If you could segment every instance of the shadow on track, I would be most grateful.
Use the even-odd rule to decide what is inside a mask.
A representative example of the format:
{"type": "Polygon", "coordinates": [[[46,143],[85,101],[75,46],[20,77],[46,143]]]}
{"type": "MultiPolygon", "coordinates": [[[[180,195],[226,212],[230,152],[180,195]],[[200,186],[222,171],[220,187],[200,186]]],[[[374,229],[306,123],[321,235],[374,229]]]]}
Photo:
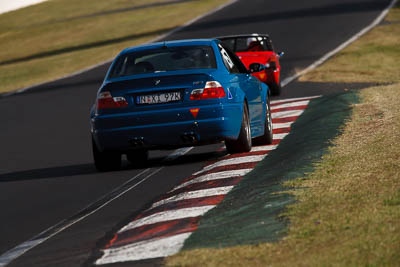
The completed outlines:
{"type": "MultiPolygon", "coordinates": [[[[172,161],[162,161],[165,159],[164,157],[150,158],[146,163],[145,167],[149,168],[150,167],[173,166],[176,165],[182,165],[200,162],[205,162],[217,160],[219,158],[227,154],[227,152],[224,148],[223,150],[203,152],[199,153],[189,154],[184,155],[172,161]]],[[[129,166],[132,168],[132,165],[129,166]]]]}
{"type": "MultiPolygon", "coordinates": [[[[99,173],[96,169],[93,163],[89,163],[85,164],[81,164],[36,169],[0,174],[0,182],[13,182],[29,180],[48,179],[52,179],[64,177],[69,177],[81,175],[85,175],[99,173]]],[[[213,160],[214,160],[226,154],[225,150],[221,151],[215,151],[192,154],[182,156],[175,160],[166,162],[164,157],[157,157],[151,158],[143,165],[137,166],[130,164],[126,161],[123,161],[121,171],[126,171],[146,168],[150,168],[166,166],[182,165],[213,160]]]]}
{"type": "Polygon", "coordinates": [[[76,165],[64,166],[45,168],[27,170],[23,171],[15,172],[0,174],[0,182],[22,181],[27,180],[42,179],[64,177],[91,174],[96,173],[96,170],[93,164],[80,164],[76,165]]]}
{"type": "MultiPolygon", "coordinates": [[[[84,87],[88,87],[98,89],[101,85],[104,79],[89,79],[75,82],[76,79],[71,80],[69,76],[64,79],[58,80],[56,81],[38,85],[31,87],[30,90],[26,90],[22,93],[26,95],[40,93],[57,90],[61,89],[65,89],[69,91],[72,89],[80,90],[84,87]]],[[[19,94],[13,94],[3,93],[5,94],[0,93],[0,99],[3,98],[17,97],[19,94]]],[[[102,72],[106,73],[106,69],[102,72]]],[[[93,95],[93,101],[95,96],[93,95]]],[[[107,67],[109,66],[107,63],[107,67]]]]}

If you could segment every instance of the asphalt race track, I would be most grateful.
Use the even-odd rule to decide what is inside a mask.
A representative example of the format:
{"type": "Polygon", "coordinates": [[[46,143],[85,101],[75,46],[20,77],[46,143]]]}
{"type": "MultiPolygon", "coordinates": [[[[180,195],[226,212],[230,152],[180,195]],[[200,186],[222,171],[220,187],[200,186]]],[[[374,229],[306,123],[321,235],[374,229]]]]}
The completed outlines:
{"type": "MultiPolygon", "coordinates": [[[[89,127],[89,111],[108,66],[104,65],[84,73],[34,88],[22,94],[0,98],[0,209],[1,213],[0,228],[0,256],[6,252],[62,221],[73,218],[79,212],[87,215],[99,207],[92,204],[126,182],[133,187],[130,191],[24,254],[12,262],[9,266],[73,266],[86,263],[97,243],[109,231],[126,218],[147,208],[153,200],[165,193],[191,174],[201,169],[205,162],[224,155],[225,151],[217,151],[220,145],[195,148],[172,160],[164,160],[173,151],[153,151],[148,166],[142,169],[135,169],[124,162],[123,170],[116,172],[98,173],[92,163],[89,127]]],[[[269,33],[278,51],[286,51],[281,61],[284,78],[309,65],[348,39],[373,21],[389,4],[390,0],[313,0],[307,1],[285,0],[280,1],[264,0],[241,0],[167,37],[166,40],[209,37],[245,33],[269,33]]],[[[310,96],[329,93],[342,88],[327,88],[294,82],[283,88],[282,98],[310,96]]],[[[152,265],[160,261],[154,260],[135,264],[140,265],[152,265]]],[[[67,226],[70,220],[61,225],[67,226]]]]}

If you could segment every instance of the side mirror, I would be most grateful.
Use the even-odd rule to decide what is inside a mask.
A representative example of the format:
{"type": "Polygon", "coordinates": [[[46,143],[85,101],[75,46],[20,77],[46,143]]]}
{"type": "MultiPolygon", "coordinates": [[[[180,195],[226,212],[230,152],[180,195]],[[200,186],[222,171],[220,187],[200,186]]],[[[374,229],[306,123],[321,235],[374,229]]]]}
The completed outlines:
{"type": "Polygon", "coordinates": [[[282,57],[285,53],[282,51],[277,53],[279,57],[282,57]]]}
{"type": "Polygon", "coordinates": [[[249,73],[254,73],[263,71],[267,68],[262,64],[258,63],[251,63],[249,66],[249,73]]]}

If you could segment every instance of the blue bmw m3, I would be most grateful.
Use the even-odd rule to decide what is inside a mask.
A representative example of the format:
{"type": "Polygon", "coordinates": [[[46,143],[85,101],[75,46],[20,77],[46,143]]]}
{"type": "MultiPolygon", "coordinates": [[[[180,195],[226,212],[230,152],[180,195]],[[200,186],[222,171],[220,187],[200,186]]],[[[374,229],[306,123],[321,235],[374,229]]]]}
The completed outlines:
{"type": "Polygon", "coordinates": [[[115,170],[121,167],[121,155],[126,154],[128,160],[132,163],[144,162],[148,156],[148,151],[154,149],[169,149],[179,147],[201,145],[224,141],[229,154],[251,151],[252,140],[262,144],[270,144],[272,140],[272,123],[269,100],[269,87],[250,74],[266,69],[262,64],[252,63],[249,71],[237,57],[217,39],[199,39],[155,43],[129,48],[122,51],[112,63],[104,81],[97,94],[96,101],[91,111],[91,127],[93,155],[96,168],[101,171],[115,170]]]}

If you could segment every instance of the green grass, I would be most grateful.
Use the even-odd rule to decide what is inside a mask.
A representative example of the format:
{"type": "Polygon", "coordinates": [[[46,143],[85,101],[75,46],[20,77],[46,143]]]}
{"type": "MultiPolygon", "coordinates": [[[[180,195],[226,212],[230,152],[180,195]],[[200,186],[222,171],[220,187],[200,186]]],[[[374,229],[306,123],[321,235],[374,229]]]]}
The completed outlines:
{"type": "Polygon", "coordinates": [[[179,2],[163,0],[87,0],[83,1],[75,0],[54,0],[0,15],[0,93],[12,91],[17,89],[57,78],[113,58],[122,49],[149,41],[156,37],[180,26],[194,18],[229,1],[227,0],[215,0],[185,1],[179,2]]]}
{"type": "Polygon", "coordinates": [[[342,127],[340,135],[330,140],[330,147],[320,160],[313,163],[314,170],[284,183],[287,189],[283,194],[290,194],[296,198],[297,202],[290,205],[280,218],[287,218],[290,222],[287,235],[278,242],[262,243],[255,245],[245,245],[222,248],[201,248],[184,251],[166,259],[167,266],[400,266],[400,260],[400,82],[399,62],[400,56],[399,44],[400,32],[400,10],[398,5],[386,18],[387,23],[376,28],[319,68],[305,76],[302,80],[327,82],[372,82],[389,84],[364,89],[358,92],[359,103],[351,105],[352,115],[342,127]]]}

